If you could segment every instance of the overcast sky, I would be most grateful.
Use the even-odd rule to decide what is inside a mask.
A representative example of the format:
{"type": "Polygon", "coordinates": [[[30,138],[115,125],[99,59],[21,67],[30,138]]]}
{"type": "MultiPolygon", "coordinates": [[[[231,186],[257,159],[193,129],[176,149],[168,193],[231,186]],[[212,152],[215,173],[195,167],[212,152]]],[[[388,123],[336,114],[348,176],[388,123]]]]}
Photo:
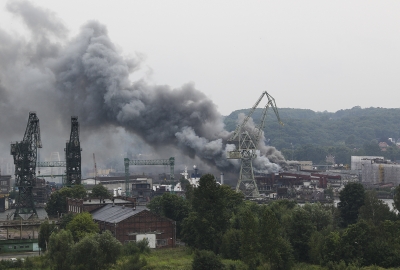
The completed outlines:
{"type": "MultiPolygon", "coordinates": [[[[67,1],[37,0],[32,2],[53,12],[67,26],[71,38],[77,35],[81,26],[90,20],[95,20],[107,26],[109,36],[125,55],[142,55],[145,59],[140,70],[130,79],[134,80],[143,76],[157,84],[179,87],[188,82],[192,82],[216,104],[221,114],[226,115],[234,110],[251,107],[264,90],[275,98],[278,107],[300,108],[331,112],[356,106],[399,108],[400,86],[400,1],[222,1],[156,1],[152,0],[134,1],[93,1],[71,0],[67,1]]],[[[0,0],[0,26],[14,35],[24,35],[25,31],[19,19],[6,10],[7,1],[0,0]]]]}

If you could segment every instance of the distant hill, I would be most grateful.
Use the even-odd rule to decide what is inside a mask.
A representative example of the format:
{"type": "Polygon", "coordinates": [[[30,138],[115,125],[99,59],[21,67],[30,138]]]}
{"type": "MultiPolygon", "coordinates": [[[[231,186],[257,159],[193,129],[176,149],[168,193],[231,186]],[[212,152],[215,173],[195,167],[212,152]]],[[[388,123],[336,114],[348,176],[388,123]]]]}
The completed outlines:
{"type": "MultiPolygon", "coordinates": [[[[284,126],[280,126],[272,109],[268,111],[265,130],[265,136],[269,142],[268,144],[274,146],[279,150],[292,148],[291,143],[297,148],[303,145],[330,146],[343,146],[359,148],[373,140],[381,141],[385,141],[389,138],[393,138],[397,140],[400,136],[400,108],[396,109],[378,108],[367,108],[353,107],[355,108],[344,110],[340,110],[334,113],[328,112],[316,112],[306,109],[278,108],[279,114],[284,126]]],[[[226,129],[230,131],[235,129],[238,114],[243,113],[247,114],[250,109],[241,109],[233,112],[224,119],[226,129]]],[[[259,108],[254,112],[253,117],[255,124],[259,122],[263,108],[259,108]]]]}

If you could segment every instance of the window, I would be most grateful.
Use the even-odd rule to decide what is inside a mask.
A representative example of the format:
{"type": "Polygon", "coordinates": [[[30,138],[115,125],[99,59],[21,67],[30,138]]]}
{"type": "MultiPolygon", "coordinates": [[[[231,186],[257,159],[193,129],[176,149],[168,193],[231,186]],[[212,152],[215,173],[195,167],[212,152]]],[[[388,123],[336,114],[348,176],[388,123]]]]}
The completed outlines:
{"type": "Polygon", "coordinates": [[[26,245],[25,248],[29,248],[29,245],[26,245]]]}
{"type": "Polygon", "coordinates": [[[23,244],[22,246],[18,247],[20,248],[24,248],[23,244]]]}
{"type": "Polygon", "coordinates": [[[0,185],[1,184],[3,186],[7,185],[7,181],[1,181],[0,185]]]}

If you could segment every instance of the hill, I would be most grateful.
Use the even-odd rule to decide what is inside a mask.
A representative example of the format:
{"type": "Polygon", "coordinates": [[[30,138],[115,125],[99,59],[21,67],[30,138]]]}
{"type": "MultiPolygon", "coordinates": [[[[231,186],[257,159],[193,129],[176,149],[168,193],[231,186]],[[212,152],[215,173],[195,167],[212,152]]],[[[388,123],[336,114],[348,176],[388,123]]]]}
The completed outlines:
{"type": "MultiPolygon", "coordinates": [[[[317,163],[322,163],[321,159],[324,154],[337,154],[327,148],[345,148],[347,152],[365,150],[361,154],[366,154],[365,148],[370,146],[375,148],[373,154],[381,154],[374,145],[382,141],[388,142],[388,138],[393,138],[397,140],[400,136],[400,108],[389,109],[387,108],[361,108],[357,106],[346,110],[340,110],[336,112],[317,112],[307,109],[302,109],[282,108],[278,109],[281,120],[285,126],[280,126],[272,110],[269,110],[266,122],[265,135],[268,144],[275,147],[286,155],[287,159],[291,155],[295,157],[297,152],[304,147],[326,149],[325,153],[320,153],[322,154],[317,163]]],[[[234,111],[224,119],[227,130],[232,131],[236,126],[237,118],[239,113],[246,113],[251,109],[243,109],[234,111]]],[[[260,119],[263,108],[257,108],[252,117],[257,124],[260,119]]],[[[346,157],[345,163],[349,163],[349,157],[346,157]]],[[[400,159],[400,155],[396,157],[390,159],[400,159]]]]}

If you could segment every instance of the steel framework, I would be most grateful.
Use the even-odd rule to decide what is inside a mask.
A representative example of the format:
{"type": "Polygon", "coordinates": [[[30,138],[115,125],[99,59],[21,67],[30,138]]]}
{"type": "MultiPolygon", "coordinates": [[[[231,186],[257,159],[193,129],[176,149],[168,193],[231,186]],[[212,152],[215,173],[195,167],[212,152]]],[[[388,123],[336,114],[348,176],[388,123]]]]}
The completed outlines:
{"type": "Polygon", "coordinates": [[[174,170],[175,158],[173,157],[168,158],[170,159],[165,159],[145,160],[129,160],[129,158],[124,158],[125,174],[125,184],[126,196],[130,196],[129,183],[129,176],[130,174],[129,169],[129,165],[161,165],[170,166],[170,179],[173,183],[174,179],[174,170]]]}
{"type": "Polygon", "coordinates": [[[11,145],[11,155],[13,155],[15,170],[16,185],[18,188],[18,195],[16,199],[16,209],[14,215],[14,219],[22,218],[27,219],[33,217],[37,217],[37,213],[33,199],[32,189],[35,185],[36,175],[37,148],[42,148],[42,144],[41,142],[39,120],[35,112],[30,112],[27,127],[22,141],[13,143],[11,145]]]}
{"type": "Polygon", "coordinates": [[[71,132],[69,141],[66,142],[65,154],[66,158],[66,176],[65,185],[70,186],[78,184],[81,184],[81,152],[82,150],[80,146],[79,135],[79,126],[78,117],[72,115],[71,120],[71,132]]]}
{"type": "Polygon", "coordinates": [[[254,176],[253,161],[257,156],[257,148],[261,135],[263,135],[263,130],[265,126],[265,122],[268,108],[272,107],[277,117],[280,124],[282,124],[276,106],[274,98],[265,91],[261,95],[244,120],[237,126],[235,131],[232,134],[228,141],[236,144],[236,149],[238,150],[227,152],[227,159],[241,159],[241,164],[240,173],[236,189],[237,192],[242,192],[247,197],[259,197],[259,191],[254,176]],[[269,99],[263,110],[260,122],[253,130],[249,130],[246,126],[247,123],[263,98],[265,96],[269,99]]]}

